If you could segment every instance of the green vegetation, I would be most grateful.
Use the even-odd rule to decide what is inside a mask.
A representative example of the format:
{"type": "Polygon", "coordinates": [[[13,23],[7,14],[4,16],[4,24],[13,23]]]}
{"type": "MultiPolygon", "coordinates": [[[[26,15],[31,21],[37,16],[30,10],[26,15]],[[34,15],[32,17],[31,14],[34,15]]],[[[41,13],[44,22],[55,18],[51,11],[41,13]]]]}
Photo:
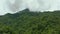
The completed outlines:
{"type": "Polygon", "coordinates": [[[20,12],[13,14],[9,14],[9,13],[3,16],[0,16],[0,34],[60,34],[60,11],[48,12],[31,12],[27,9],[25,10],[24,10],[20,12]]]}

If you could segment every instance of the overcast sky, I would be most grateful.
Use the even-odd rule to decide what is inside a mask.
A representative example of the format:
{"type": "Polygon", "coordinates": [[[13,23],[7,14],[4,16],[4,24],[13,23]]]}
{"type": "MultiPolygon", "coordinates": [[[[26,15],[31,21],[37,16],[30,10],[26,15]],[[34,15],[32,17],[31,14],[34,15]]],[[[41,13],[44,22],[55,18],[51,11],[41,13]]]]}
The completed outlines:
{"type": "Polygon", "coordinates": [[[0,0],[0,15],[3,15],[7,13],[17,13],[15,12],[20,11],[24,9],[28,8],[32,11],[46,11],[50,10],[51,11],[56,10],[60,10],[60,0],[0,0]]]}

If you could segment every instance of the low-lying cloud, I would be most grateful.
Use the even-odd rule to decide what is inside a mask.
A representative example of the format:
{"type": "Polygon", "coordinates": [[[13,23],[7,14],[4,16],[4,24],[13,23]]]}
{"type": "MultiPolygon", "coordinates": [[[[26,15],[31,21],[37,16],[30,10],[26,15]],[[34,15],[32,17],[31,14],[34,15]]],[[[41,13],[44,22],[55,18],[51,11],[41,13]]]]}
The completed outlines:
{"type": "Polygon", "coordinates": [[[60,10],[60,0],[0,0],[0,15],[3,15],[7,13],[15,13],[19,11],[23,10],[27,8],[31,11],[49,11],[60,10]]]}

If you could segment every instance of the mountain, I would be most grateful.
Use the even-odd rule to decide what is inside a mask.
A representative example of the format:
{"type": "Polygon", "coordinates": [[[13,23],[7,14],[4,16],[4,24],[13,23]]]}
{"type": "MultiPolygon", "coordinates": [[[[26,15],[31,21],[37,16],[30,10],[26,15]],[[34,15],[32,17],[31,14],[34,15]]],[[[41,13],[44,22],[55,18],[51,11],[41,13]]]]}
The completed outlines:
{"type": "Polygon", "coordinates": [[[24,10],[14,14],[11,14],[9,13],[3,16],[0,16],[0,34],[60,34],[60,11],[48,12],[32,12],[28,10],[30,9],[26,9],[24,10]]]}

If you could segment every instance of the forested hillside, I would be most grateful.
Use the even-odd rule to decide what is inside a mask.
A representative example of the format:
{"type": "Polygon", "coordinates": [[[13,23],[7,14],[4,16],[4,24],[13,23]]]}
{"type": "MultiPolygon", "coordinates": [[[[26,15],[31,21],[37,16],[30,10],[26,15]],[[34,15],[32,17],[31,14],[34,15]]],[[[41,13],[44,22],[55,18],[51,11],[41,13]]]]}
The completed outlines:
{"type": "Polygon", "coordinates": [[[32,12],[31,10],[31,12],[27,9],[25,10],[24,10],[14,14],[9,14],[9,13],[3,16],[0,16],[0,34],[60,34],[60,11],[48,12],[32,12]]]}

